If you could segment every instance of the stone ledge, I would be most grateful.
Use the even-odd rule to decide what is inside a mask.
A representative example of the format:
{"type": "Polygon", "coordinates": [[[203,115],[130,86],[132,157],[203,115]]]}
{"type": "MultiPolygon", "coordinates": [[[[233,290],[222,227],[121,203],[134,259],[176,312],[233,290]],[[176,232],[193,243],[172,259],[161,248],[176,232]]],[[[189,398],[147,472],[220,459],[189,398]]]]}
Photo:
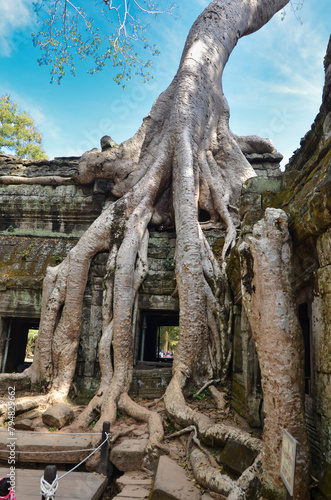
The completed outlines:
{"type": "Polygon", "coordinates": [[[158,466],[155,478],[154,487],[151,496],[151,500],[200,500],[200,493],[193,483],[187,477],[184,470],[177,463],[166,456],[161,456],[159,460],[158,466]]]}

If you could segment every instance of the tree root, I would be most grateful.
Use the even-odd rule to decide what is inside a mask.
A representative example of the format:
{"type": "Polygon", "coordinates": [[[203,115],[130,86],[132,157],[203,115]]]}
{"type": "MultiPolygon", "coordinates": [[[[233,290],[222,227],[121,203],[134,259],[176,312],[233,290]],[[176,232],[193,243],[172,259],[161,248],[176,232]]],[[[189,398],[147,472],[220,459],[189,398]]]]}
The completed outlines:
{"type": "Polygon", "coordinates": [[[207,461],[205,452],[204,454],[200,449],[196,449],[191,452],[190,461],[194,475],[199,484],[204,487],[211,490],[228,496],[231,491],[235,486],[235,482],[228,476],[221,472],[221,470],[211,466],[207,461]]]}
{"type": "Polygon", "coordinates": [[[211,466],[216,467],[217,467],[217,463],[214,458],[206,448],[202,446],[202,445],[199,439],[198,440],[198,435],[196,427],[192,424],[191,426],[171,434],[171,435],[167,437],[169,439],[182,436],[185,433],[190,433],[187,444],[187,453],[188,455],[188,450],[192,441],[193,441],[196,446],[207,456],[211,466]]]}
{"type": "Polygon", "coordinates": [[[156,448],[159,448],[168,454],[169,452],[168,447],[162,444],[164,437],[164,430],[161,416],[156,412],[150,410],[136,403],[126,394],[121,395],[118,406],[120,410],[139,421],[147,423],[149,434],[149,440],[146,449],[147,453],[156,448]]]}
{"type": "Polygon", "coordinates": [[[162,401],[163,401],[164,397],[164,393],[161,397],[147,404],[146,405],[147,408],[150,408],[156,405],[162,401]]]}
{"type": "Polygon", "coordinates": [[[212,385],[220,382],[222,380],[218,379],[216,380],[212,380],[208,381],[196,392],[196,396],[200,395],[203,391],[212,385]]]}
{"type": "Polygon", "coordinates": [[[226,398],[226,393],[218,391],[218,390],[214,385],[210,385],[209,388],[209,390],[217,406],[217,407],[220,411],[224,411],[226,407],[226,403],[225,396],[226,398]]]}
{"type": "Polygon", "coordinates": [[[118,432],[114,433],[110,439],[110,444],[112,445],[121,437],[127,436],[129,434],[135,430],[136,426],[134,425],[133,425],[128,428],[124,430],[116,431],[118,432]]]}
{"type": "Polygon", "coordinates": [[[217,493],[227,496],[229,500],[245,500],[246,496],[246,493],[254,479],[259,475],[261,467],[261,455],[258,455],[252,465],[246,469],[237,481],[232,480],[231,478],[219,469],[211,466],[207,463],[205,454],[196,448],[191,454],[190,461],[195,476],[200,485],[217,493]]]}
{"type": "Polygon", "coordinates": [[[188,407],[179,384],[180,378],[180,373],[174,373],[171,381],[165,393],[165,408],[171,420],[184,428],[190,425],[194,425],[198,432],[199,438],[206,444],[211,446],[215,445],[224,446],[228,439],[232,439],[240,443],[245,445],[253,451],[260,452],[262,447],[262,442],[258,439],[253,437],[246,432],[238,430],[220,423],[215,424],[206,416],[188,407]]]}
{"type": "Polygon", "coordinates": [[[237,483],[231,492],[228,498],[230,500],[246,500],[246,493],[249,489],[254,480],[261,474],[261,468],[262,454],[259,454],[255,459],[252,465],[245,470],[237,481],[237,483]]]}

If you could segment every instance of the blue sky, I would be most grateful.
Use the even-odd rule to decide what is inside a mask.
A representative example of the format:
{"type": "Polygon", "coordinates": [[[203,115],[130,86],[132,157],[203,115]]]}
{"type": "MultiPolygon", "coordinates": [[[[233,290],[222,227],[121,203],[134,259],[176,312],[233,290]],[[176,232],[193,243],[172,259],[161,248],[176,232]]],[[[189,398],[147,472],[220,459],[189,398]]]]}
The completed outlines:
{"type": "MultiPolygon", "coordinates": [[[[159,93],[163,91],[171,81],[176,71],[187,34],[193,22],[209,2],[205,0],[189,0],[178,2],[180,18],[176,20],[169,16],[162,16],[151,24],[150,38],[152,43],[156,43],[161,53],[154,61],[154,79],[145,84],[136,79],[131,80],[124,92],[113,80],[114,70],[110,67],[96,75],[88,75],[84,64],[79,65],[76,77],[66,76],[60,85],[50,83],[49,69],[38,65],[39,49],[32,47],[31,32],[35,29],[32,0],[0,1],[0,94],[7,94],[32,116],[43,136],[45,148],[50,158],[57,156],[81,155],[85,151],[99,146],[99,139],[107,133],[118,143],[131,137],[141,124],[159,93]]],[[[320,106],[324,77],[323,60],[330,34],[331,0],[305,0],[302,12],[302,26],[289,10],[284,22],[277,14],[261,31],[240,40],[231,57],[224,73],[224,92],[229,102],[231,114],[230,124],[233,131],[239,135],[253,134],[271,138],[278,150],[284,155],[285,162],[299,145],[300,139],[310,128],[320,106]]]]}

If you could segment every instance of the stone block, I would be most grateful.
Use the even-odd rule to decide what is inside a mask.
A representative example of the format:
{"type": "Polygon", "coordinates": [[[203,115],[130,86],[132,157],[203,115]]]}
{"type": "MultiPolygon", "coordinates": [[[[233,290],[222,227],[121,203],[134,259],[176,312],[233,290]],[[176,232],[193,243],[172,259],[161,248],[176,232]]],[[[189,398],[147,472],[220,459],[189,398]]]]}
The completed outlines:
{"type": "Polygon", "coordinates": [[[122,491],[123,490],[125,486],[132,485],[140,486],[146,488],[146,489],[150,489],[151,485],[151,478],[149,477],[144,473],[140,471],[128,471],[123,474],[123,475],[116,479],[116,483],[120,490],[122,491]]]}
{"type": "Polygon", "coordinates": [[[147,439],[127,439],[112,449],[110,455],[110,461],[121,471],[135,471],[141,469],[143,459],[145,454],[145,450],[147,443],[147,439]]]}
{"type": "Polygon", "coordinates": [[[19,415],[28,411],[33,410],[39,406],[38,402],[32,399],[27,400],[21,401],[16,404],[16,415],[19,415]]]}
{"type": "Polygon", "coordinates": [[[26,419],[22,419],[15,423],[15,429],[20,430],[24,430],[33,431],[34,429],[34,425],[32,420],[25,418],[26,419]]]}
{"type": "Polygon", "coordinates": [[[42,413],[38,410],[32,410],[20,415],[14,419],[15,424],[20,421],[24,419],[34,420],[33,419],[43,416],[42,415],[42,413]]]}
{"type": "Polygon", "coordinates": [[[168,239],[166,238],[158,239],[154,238],[149,239],[148,250],[148,256],[151,258],[160,259],[164,259],[167,257],[169,250],[169,246],[168,239]]]}
{"type": "Polygon", "coordinates": [[[69,404],[65,403],[60,403],[51,407],[44,412],[42,416],[43,423],[51,427],[55,427],[59,429],[68,423],[73,419],[74,413],[72,409],[69,404]]]}
{"type": "Polygon", "coordinates": [[[128,485],[124,487],[124,488],[116,497],[116,498],[124,500],[128,498],[132,500],[147,500],[149,496],[149,490],[144,488],[144,487],[137,485],[128,485]]]}
{"type": "Polygon", "coordinates": [[[252,464],[257,455],[257,453],[249,449],[248,447],[233,440],[229,439],[226,444],[223,450],[218,458],[218,462],[222,464],[226,470],[232,473],[240,475],[252,464]]]}
{"type": "Polygon", "coordinates": [[[151,500],[200,500],[200,493],[193,483],[187,477],[184,470],[177,463],[166,456],[161,456],[159,460],[158,466],[155,478],[154,487],[151,496],[151,500]]]}
{"type": "Polygon", "coordinates": [[[132,384],[130,390],[130,394],[135,394],[143,397],[146,396],[160,397],[164,394],[165,390],[171,379],[172,373],[171,367],[167,368],[152,370],[136,370],[134,374],[132,384]]]}

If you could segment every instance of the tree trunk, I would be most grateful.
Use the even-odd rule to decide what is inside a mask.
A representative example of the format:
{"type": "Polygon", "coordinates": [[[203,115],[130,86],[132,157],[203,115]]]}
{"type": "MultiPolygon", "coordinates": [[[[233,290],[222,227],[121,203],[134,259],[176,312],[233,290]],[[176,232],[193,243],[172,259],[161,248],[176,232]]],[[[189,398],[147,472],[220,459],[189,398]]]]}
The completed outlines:
{"type": "Polygon", "coordinates": [[[300,500],[309,499],[308,479],[309,454],[307,440],[304,403],[304,351],[303,338],[296,312],[293,284],[292,254],[286,214],[282,210],[266,209],[264,218],[254,226],[252,236],[248,236],[248,243],[243,243],[239,248],[242,266],[242,288],[243,302],[255,340],[261,371],[264,402],[263,465],[264,475],[267,486],[279,492],[285,489],[280,474],[282,434],[284,428],[298,441],[296,464],[294,498],[300,500]]]}

